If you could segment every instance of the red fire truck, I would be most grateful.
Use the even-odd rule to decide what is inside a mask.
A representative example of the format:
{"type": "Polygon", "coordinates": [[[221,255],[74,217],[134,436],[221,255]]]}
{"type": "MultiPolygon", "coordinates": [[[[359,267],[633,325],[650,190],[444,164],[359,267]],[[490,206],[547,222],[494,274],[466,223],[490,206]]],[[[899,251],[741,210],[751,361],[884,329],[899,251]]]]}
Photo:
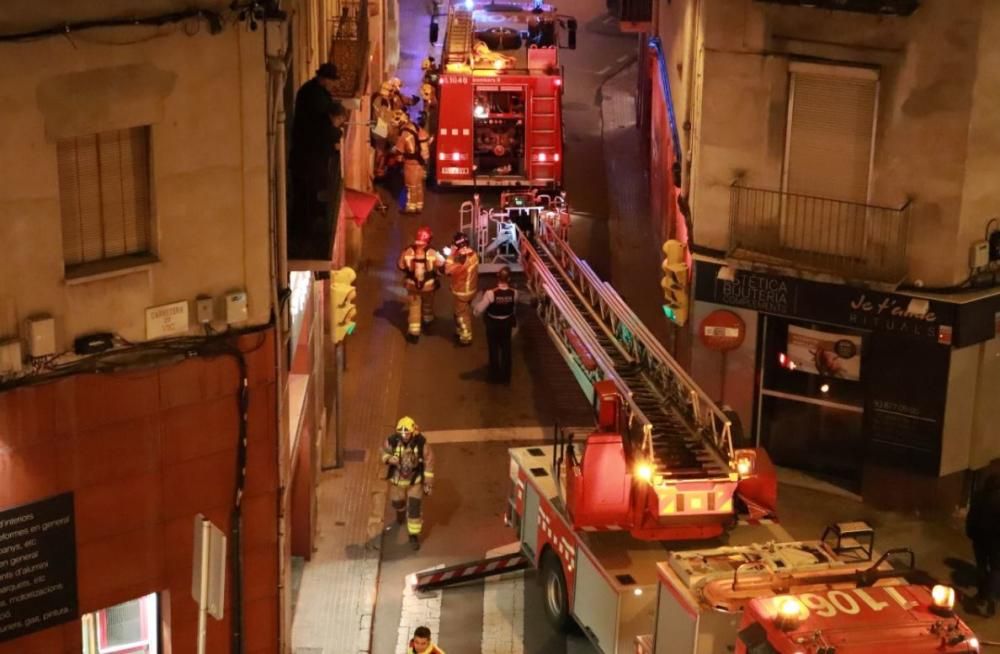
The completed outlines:
{"type": "MultiPolygon", "coordinates": [[[[519,553],[417,574],[416,590],[425,590],[528,566],[539,569],[548,617],[559,627],[575,620],[603,654],[632,652],[634,638],[649,631],[655,610],[656,564],[668,555],[664,542],[720,537],[744,513],[763,519],[773,512],[776,500],[776,477],[764,450],[734,447],[730,420],[663,348],[616,293],[573,253],[549,220],[534,220],[534,239],[521,232],[519,253],[537,304],[537,311],[554,343],[595,408],[596,426],[585,429],[579,438],[557,429],[553,444],[510,449],[511,492],[506,519],[516,529],[520,544],[519,553]]],[[[729,533],[732,538],[762,539],[766,526],[750,525],[729,533]]],[[[539,207],[522,205],[516,209],[534,211],[539,207]]]]}
{"type": "Polygon", "coordinates": [[[859,556],[858,548],[842,549],[821,541],[804,541],[673,552],[657,566],[659,581],[654,634],[636,638],[635,654],[781,654],[915,654],[979,652],[979,642],[969,628],[953,612],[955,593],[949,586],[935,585],[914,568],[914,557],[910,550],[892,550],[872,564],[870,556],[859,556]],[[902,566],[890,560],[898,554],[908,559],[902,566]]]}
{"type": "MultiPolygon", "coordinates": [[[[563,173],[563,129],[561,109],[563,74],[557,54],[561,47],[575,48],[576,20],[557,14],[554,8],[539,1],[526,5],[463,1],[449,8],[437,90],[437,101],[430,113],[430,125],[435,134],[435,180],[438,185],[560,187],[563,173]]],[[[437,24],[432,22],[431,41],[436,41],[437,24]]]]}

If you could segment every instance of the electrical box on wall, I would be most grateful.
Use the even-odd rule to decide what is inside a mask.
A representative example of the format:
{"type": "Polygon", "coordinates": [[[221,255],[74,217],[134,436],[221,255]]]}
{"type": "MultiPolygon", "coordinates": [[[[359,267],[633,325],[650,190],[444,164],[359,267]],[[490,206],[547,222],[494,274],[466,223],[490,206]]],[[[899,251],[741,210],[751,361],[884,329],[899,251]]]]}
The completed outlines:
{"type": "Polygon", "coordinates": [[[20,340],[16,339],[9,339],[7,340],[0,340],[0,374],[16,372],[20,371],[23,363],[22,346],[20,340]]]}
{"type": "Polygon", "coordinates": [[[211,323],[214,318],[214,297],[201,295],[196,298],[196,311],[197,323],[202,324],[211,323]]]}
{"type": "Polygon", "coordinates": [[[247,294],[243,291],[234,291],[226,294],[226,320],[227,324],[233,324],[247,321],[248,317],[247,294]]]}
{"type": "Polygon", "coordinates": [[[51,316],[41,315],[27,319],[28,352],[30,356],[36,358],[54,354],[56,350],[55,321],[51,316]]]}
{"type": "Polygon", "coordinates": [[[986,266],[990,260],[990,253],[987,241],[978,241],[973,243],[970,249],[970,268],[977,269],[986,266]]]}

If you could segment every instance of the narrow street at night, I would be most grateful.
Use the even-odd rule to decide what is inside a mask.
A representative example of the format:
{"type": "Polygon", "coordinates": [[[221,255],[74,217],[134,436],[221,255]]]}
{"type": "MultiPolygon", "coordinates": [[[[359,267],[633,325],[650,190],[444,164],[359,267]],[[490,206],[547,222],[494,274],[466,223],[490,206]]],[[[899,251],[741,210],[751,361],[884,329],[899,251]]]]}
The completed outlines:
{"type": "Polygon", "coordinates": [[[0,448],[0,654],[947,654],[1000,652],[1000,200],[1000,0],[444,0],[9,0],[0,4],[0,448]]]}

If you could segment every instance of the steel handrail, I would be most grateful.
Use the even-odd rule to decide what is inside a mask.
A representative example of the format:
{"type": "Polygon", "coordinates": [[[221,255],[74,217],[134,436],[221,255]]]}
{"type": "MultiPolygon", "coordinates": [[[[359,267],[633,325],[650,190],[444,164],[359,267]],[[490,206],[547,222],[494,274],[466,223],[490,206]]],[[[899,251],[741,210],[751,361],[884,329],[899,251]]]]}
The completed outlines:
{"type": "MultiPolygon", "coordinates": [[[[545,266],[535,248],[522,236],[522,251],[529,277],[535,275],[541,278],[541,284],[535,283],[536,288],[540,288],[545,297],[557,307],[560,316],[574,332],[593,357],[605,379],[613,382],[623,400],[628,406],[630,414],[642,424],[644,437],[641,449],[648,458],[652,456],[651,421],[634,402],[631,390],[614,368],[614,364],[596,339],[590,326],[586,324],[561,287],[555,277],[545,266]]],[[[553,334],[562,342],[563,338],[561,334],[553,334]]]]}
{"type": "MultiPolygon", "coordinates": [[[[572,304],[553,273],[543,263],[535,247],[521,234],[522,255],[530,283],[541,290],[544,294],[557,308],[560,316],[573,330],[594,358],[605,379],[613,381],[627,409],[632,421],[637,421],[642,431],[643,437],[640,449],[647,458],[653,461],[652,422],[633,399],[632,390],[618,374],[613,363],[596,339],[591,327],[584,322],[577,309],[572,304]],[[542,278],[540,285],[530,278],[536,276],[542,278]]],[[[583,262],[559,239],[561,245],[570,262],[580,271],[579,264],[583,262]]],[[[564,268],[554,257],[553,262],[567,281],[571,281],[564,268]]],[[[611,337],[617,348],[621,348],[619,340],[612,333],[611,337]]],[[[561,342],[563,339],[561,334],[552,334],[561,342]]],[[[581,295],[581,299],[593,310],[589,302],[581,295]]],[[[679,480],[665,480],[671,483],[684,483],[679,480]]],[[[575,292],[580,293],[580,289],[571,284],[575,292]]],[[[699,428],[695,434],[704,438],[699,428]]],[[[551,251],[543,244],[547,254],[551,255],[551,251]]],[[[595,316],[603,326],[603,321],[600,316],[595,316]]],[[[732,457],[728,461],[732,466],[732,457]]],[[[713,441],[713,447],[717,447],[713,441]]]]}
{"type": "MultiPolygon", "coordinates": [[[[620,312],[619,316],[629,329],[632,335],[633,342],[644,347],[647,355],[656,360],[673,378],[674,383],[685,388],[694,411],[697,424],[703,427],[707,426],[712,429],[713,441],[718,450],[732,462],[734,457],[731,433],[731,421],[721,409],[676,361],[634,313],[608,282],[601,282],[603,290],[608,294],[607,301],[618,308],[620,312]]],[[[586,262],[582,262],[588,273],[596,279],[596,275],[586,262]]]]}
{"type": "MultiPolygon", "coordinates": [[[[573,263],[574,269],[579,272],[577,279],[585,281],[599,301],[607,305],[607,312],[628,328],[633,337],[633,343],[641,345],[648,357],[655,360],[672,377],[669,381],[685,391],[687,401],[691,403],[698,435],[703,436],[701,431],[707,427],[711,432],[711,442],[713,446],[732,468],[735,464],[731,433],[731,422],[709,396],[675,361],[609,284],[601,280],[585,261],[579,259],[565,241],[543,224],[539,226],[538,231],[544,241],[553,242],[562,255],[573,263]]],[[[617,347],[622,348],[619,338],[615,333],[613,339],[617,347]]],[[[633,358],[643,361],[642,352],[633,358]]]]}

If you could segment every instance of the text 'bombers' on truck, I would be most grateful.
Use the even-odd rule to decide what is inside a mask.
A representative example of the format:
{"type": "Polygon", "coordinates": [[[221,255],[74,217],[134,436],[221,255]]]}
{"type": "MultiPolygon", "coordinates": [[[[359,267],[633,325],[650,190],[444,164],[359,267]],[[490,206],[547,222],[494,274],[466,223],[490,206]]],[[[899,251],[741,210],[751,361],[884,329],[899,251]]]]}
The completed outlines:
{"type": "MultiPolygon", "coordinates": [[[[429,120],[435,137],[434,178],[438,185],[559,187],[562,183],[563,131],[561,104],[563,75],[557,54],[561,47],[575,48],[576,20],[556,13],[554,8],[539,1],[528,4],[506,3],[477,4],[472,0],[463,0],[449,7],[436,96],[429,120]]],[[[431,41],[436,41],[437,24],[432,22],[431,41]]]]}

